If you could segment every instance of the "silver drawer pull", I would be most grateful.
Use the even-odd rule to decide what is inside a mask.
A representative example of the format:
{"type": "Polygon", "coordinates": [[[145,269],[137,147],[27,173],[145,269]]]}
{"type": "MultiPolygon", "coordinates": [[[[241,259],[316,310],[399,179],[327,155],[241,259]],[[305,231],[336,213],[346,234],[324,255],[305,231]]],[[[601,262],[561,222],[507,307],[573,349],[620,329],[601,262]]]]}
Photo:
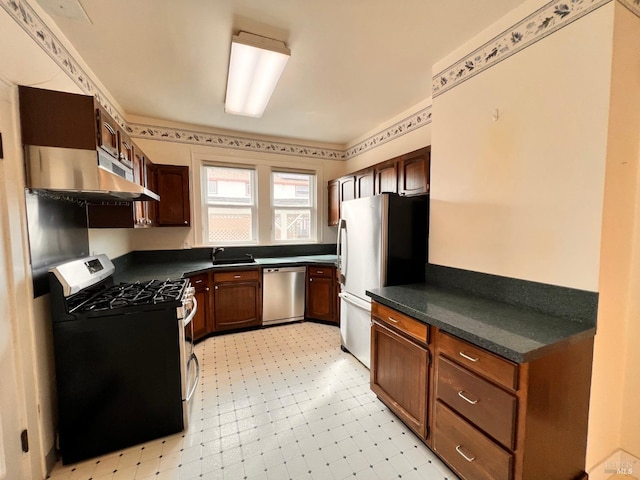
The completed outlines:
{"type": "Polygon", "coordinates": [[[458,454],[462,456],[465,460],[469,462],[473,462],[476,458],[475,456],[471,457],[464,453],[464,452],[461,447],[463,447],[461,445],[457,445],[455,448],[458,454]]]}
{"type": "Polygon", "coordinates": [[[202,280],[198,280],[194,282],[197,284],[201,283],[204,281],[202,280]]]}
{"type": "Polygon", "coordinates": [[[317,270],[316,273],[317,274],[322,274],[325,272],[321,270],[317,270]]]}
{"type": "Polygon", "coordinates": [[[476,362],[480,359],[477,357],[473,357],[464,353],[465,352],[460,351],[459,354],[462,357],[472,362],[476,362]]]}
{"type": "Polygon", "coordinates": [[[464,394],[466,393],[462,390],[458,392],[458,396],[470,404],[474,405],[478,402],[477,398],[476,400],[471,399],[464,394]]]}
{"type": "Polygon", "coordinates": [[[388,320],[392,322],[393,323],[398,323],[398,320],[397,320],[392,317],[388,316],[388,320]]]}
{"type": "Polygon", "coordinates": [[[234,275],[234,278],[241,278],[241,275],[234,275]]]}

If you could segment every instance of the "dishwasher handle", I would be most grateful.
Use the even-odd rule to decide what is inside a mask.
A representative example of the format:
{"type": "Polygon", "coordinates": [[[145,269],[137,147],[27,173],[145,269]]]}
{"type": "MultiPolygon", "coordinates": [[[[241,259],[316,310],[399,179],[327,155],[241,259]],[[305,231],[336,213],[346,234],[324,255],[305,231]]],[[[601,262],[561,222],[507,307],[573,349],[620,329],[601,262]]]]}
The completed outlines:
{"type": "Polygon", "coordinates": [[[298,272],[306,272],[306,267],[302,266],[303,267],[287,267],[269,268],[263,269],[263,273],[267,274],[276,273],[298,272]]]}

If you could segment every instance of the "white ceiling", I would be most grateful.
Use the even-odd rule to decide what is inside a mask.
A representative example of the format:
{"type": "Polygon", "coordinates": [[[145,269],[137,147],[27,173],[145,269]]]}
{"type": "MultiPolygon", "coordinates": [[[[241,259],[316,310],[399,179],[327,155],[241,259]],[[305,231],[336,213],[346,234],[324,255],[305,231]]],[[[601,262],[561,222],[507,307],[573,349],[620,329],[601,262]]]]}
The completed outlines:
{"type": "MultiPolygon", "coordinates": [[[[240,132],[344,145],[431,95],[431,65],[515,7],[524,0],[154,0],[79,0],[91,22],[58,15],[52,17],[86,62],[127,114],[240,132]],[[230,115],[223,111],[231,37],[240,30],[281,40],[293,51],[291,57],[263,117],[259,119],[230,115]]],[[[41,4],[69,4],[69,0],[39,0],[41,4]]]]}

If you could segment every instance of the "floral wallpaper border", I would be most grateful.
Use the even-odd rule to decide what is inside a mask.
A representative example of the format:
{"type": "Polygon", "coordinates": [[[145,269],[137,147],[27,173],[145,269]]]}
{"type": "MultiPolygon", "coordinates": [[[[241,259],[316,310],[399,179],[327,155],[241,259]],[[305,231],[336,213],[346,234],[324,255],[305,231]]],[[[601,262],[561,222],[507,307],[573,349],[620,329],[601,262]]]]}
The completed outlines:
{"type": "MultiPolygon", "coordinates": [[[[537,10],[477,49],[451,65],[433,77],[433,98],[438,96],[516,53],[613,0],[567,0],[563,1],[553,0],[537,10]]],[[[640,0],[619,0],[633,12],[640,17],[640,0]]]]}
{"type": "Polygon", "coordinates": [[[405,134],[427,125],[431,123],[432,119],[432,105],[430,105],[398,122],[386,129],[348,148],[345,152],[345,158],[349,159],[397,138],[405,134]]]}
{"type": "Polygon", "coordinates": [[[640,18],[640,0],[619,0],[619,2],[633,13],[640,18]]]}
{"type": "Polygon", "coordinates": [[[284,142],[260,140],[254,138],[237,136],[216,134],[205,132],[175,128],[141,124],[129,123],[127,130],[133,138],[146,138],[155,140],[202,145],[270,153],[274,153],[324,159],[344,159],[344,151],[339,149],[322,148],[284,142]]]}

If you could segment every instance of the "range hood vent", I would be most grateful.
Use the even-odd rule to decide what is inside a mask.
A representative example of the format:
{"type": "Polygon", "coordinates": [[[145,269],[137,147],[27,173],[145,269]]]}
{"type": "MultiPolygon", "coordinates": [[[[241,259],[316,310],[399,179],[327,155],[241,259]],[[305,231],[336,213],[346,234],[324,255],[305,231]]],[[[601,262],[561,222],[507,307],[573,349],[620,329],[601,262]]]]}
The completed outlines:
{"type": "Polygon", "coordinates": [[[144,187],[133,182],[126,178],[125,170],[118,167],[118,162],[109,158],[103,153],[98,150],[88,150],[43,146],[26,145],[25,150],[26,172],[28,188],[35,191],[46,191],[63,194],[67,197],[91,202],[114,201],[124,202],[152,200],[156,201],[160,199],[158,195],[144,187]]]}

